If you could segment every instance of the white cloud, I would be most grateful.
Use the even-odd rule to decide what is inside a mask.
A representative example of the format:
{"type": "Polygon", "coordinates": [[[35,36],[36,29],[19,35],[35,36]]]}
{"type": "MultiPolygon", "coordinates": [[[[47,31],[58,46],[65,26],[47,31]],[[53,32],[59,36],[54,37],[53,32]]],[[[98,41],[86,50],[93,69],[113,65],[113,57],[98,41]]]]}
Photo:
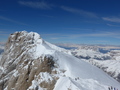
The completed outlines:
{"type": "Polygon", "coordinates": [[[97,15],[91,12],[79,9],[72,8],[63,6],[61,6],[62,9],[69,12],[73,13],[77,13],[83,16],[95,18],[98,18],[97,15]]]}
{"type": "Polygon", "coordinates": [[[108,26],[119,27],[120,27],[120,25],[108,24],[107,23],[108,26]]]}
{"type": "Polygon", "coordinates": [[[26,1],[19,1],[18,3],[22,5],[27,6],[32,8],[45,9],[51,9],[52,5],[50,5],[44,2],[38,2],[26,1]]]}
{"type": "Polygon", "coordinates": [[[120,23],[120,18],[116,17],[102,17],[103,20],[113,22],[120,23]]]}

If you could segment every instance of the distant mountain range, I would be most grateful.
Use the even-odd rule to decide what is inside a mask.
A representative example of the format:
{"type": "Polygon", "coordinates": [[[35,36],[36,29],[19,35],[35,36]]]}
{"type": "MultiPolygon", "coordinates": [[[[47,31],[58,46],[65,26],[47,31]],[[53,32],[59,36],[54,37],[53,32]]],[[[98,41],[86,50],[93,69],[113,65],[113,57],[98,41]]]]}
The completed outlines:
{"type": "Polygon", "coordinates": [[[60,47],[69,48],[96,48],[109,49],[107,50],[112,49],[120,49],[120,46],[118,45],[108,45],[96,44],[97,45],[93,44],[95,45],[82,44],[77,44],[63,43],[56,43],[58,44],[54,44],[60,47]]]}

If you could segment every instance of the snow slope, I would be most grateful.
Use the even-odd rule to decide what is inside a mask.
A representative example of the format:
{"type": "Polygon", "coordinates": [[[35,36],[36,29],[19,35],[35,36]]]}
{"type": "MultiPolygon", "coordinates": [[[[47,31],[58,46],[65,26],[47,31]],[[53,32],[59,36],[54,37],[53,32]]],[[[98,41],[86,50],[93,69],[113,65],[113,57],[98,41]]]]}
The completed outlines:
{"type": "MultiPolygon", "coordinates": [[[[113,82],[117,82],[114,80],[106,74],[101,70],[91,65],[86,63],[87,62],[81,61],[78,59],[72,56],[66,55],[59,53],[56,55],[56,54],[54,55],[58,58],[59,62],[58,62],[60,66],[66,70],[65,75],[65,76],[67,76],[63,78],[62,76],[62,80],[60,78],[61,83],[62,81],[62,86],[61,84],[60,87],[63,86],[65,88],[66,86],[63,85],[67,82],[64,82],[63,84],[64,79],[66,78],[68,83],[68,84],[67,88],[68,87],[72,86],[70,87],[74,86],[73,87],[75,86],[75,88],[72,88],[72,90],[77,89],[77,88],[81,90],[89,90],[91,87],[91,90],[100,90],[104,89],[102,90],[107,90],[108,86],[120,87],[119,86],[119,82],[116,86],[113,82]],[[74,79],[78,78],[77,79],[77,80],[74,79]],[[71,86],[70,84],[71,82],[71,86]]],[[[58,86],[55,87],[59,87],[55,90],[60,90],[59,86],[59,83],[58,86]]],[[[62,89],[64,90],[66,89],[62,89]]]]}
{"type": "Polygon", "coordinates": [[[83,60],[92,64],[100,68],[108,74],[114,78],[118,81],[120,82],[120,51],[118,47],[112,47],[112,49],[111,49],[104,47],[103,48],[105,49],[101,49],[103,51],[103,52],[105,51],[106,53],[99,52],[100,48],[96,46],[97,47],[91,46],[87,46],[87,45],[85,46],[80,46],[82,47],[77,49],[71,50],[73,55],[79,58],[79,59],[83,59],[83,60]]]}
{"type": "Polygon", "coordinates": [[[82,60],[80,60],[70,54],[70,52],[64,49],[62,49],[45,41],[41,38],[39,34],[32,32],[28,33],[24,31],[21,32],[17,32],[11,35],[9,39],[8,40],[5,51],[1,60],[0,67],[0,86],[4,84],[4,90],[8,90],[12,89],[19,90],[21,90],[17,88],[22,84],[23,84],[21,88],[21,89],[24,90],[51,90],[108,90],[108,87],[111,86],[115,87],[119,89],[120,89],[120,83],[119,83],[108,75],[98,68],[82,60]],[[10,67],[11,63],[14,66],[10,67]],[[5,82],[7,83],[3,83],[3,81],[5,82]],[[24,87],[26,89],[22,89],[24,87]],[[30,83],[32,84],[27,84],[30,83]]]}
{"type": "Polygon", "coordinates": [[[97,60],[92,59],[94,60],[89,60],[89,62],[96,66],[100,68],[106,72],[112,77],[116,79],[116,80],[120,82],[120,59],[118,60],[105,60],[101,61],[97,60]]]}

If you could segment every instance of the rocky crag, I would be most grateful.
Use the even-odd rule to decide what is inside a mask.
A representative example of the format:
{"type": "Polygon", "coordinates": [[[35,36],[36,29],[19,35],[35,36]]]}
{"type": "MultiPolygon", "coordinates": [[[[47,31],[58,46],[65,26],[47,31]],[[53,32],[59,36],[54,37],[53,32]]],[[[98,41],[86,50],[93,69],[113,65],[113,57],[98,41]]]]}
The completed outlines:
{"type": "Polygon", "coordinates": [[[28,33],[24,31],[22,32],[17,32],[13,34],[11,34],[7,42],[5,47],[5,51],[1,59],[0,68],[1,66],[0,73],[0,90],[6,89],[9,90],[13,89],[16,90],[29,90],[33,89],[37,90],[37,88],[46,88],[49,90],[53,90],[55,84],[57,79],[59,78],[54,75],[58,72],[53,69],[57,68],[57,66],[55,66],[55,62],[53,57],[49,55],[41,55],[41,54],[38,56],[35,55],[36,53],[37,44],[41,44],[44,42],[37,33],[32,33],[32,32],[28,34],[28,33]],[[31,82],[35,79],[38,80],[41,78],[43,78],[43,79],[38,82],[38,86],[37,83],[34,87],[30,87],[35,82],[31,82]],[[44,79],[44,77],[47,77],[47,80],[46,78],[44,79]]]}

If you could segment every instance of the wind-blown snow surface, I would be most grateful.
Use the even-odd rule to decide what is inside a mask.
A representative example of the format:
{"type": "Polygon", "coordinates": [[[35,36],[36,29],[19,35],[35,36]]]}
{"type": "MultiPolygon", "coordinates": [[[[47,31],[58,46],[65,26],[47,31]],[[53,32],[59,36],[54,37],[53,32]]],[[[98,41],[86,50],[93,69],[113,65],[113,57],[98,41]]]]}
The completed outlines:
{"type": "MultiPolygon", "coordinates": [[[[51,56],[53,57],[52,60],[54,60],[55,64],[53,68],[57,73],[53,74],[52,74],[48,72],[39,72],[39,74],[35,75],[30,86],[26,89],[28,90],[32,90],[30,89],[36,90],[36,88],[39,90],[44,90],[45,88],[46,87],[41,87],[41,85],[40,85],[43,81],[51,83],[53,79],[53,77],[57,77],[57,81],[55,83],[53,87],[54,90],[108,90],[108,87],[111,86],[115,87],[119,89],[120,89],[120,83],[119,83],[115,80],[109,76],[101,70],[90,64],[82,60],[78,59],[70,54],[70,52],[64,49],[58,47],[47,42],[42,39],[41,38],[39,34],[32,32],[28,33],[24,31],[22,32],[16,32],[15,34],[13,34],[9,37],[14,38],[16,34],[17,33],[19,33],[22,35],[16,38],[26,37],[25,38],[25,39],[30,37],[32,38],[25,42],[26,43],[30,43],[23,47],[22,47],[24,50],[24,52],[16,58],[14,58],[14,61],[9,59],[11,58],[9,57],[5,60],[7,61],[2,61],[1,59],[2,64],[0,64],[0,73],[2,73],[6,72],[7,68],[8,62],[13,61],[11,62],[17,63],[23,55],[28,54],[29,54],[32,60],[36,60],[41,57],[43,57],[42,58],[47,56],[47,57],[51,56]]],[[[16,77],[20,75],[22,73],[17,69],[15,68],[12,73],[14,74],[12,75],[10,74],[5,76],[0,82],[1,83],[4,78],[5,80],[5,77],[10,78],[13,76],[14,77],[16,77]]],[[[14,42],[15,43],[8,47],[10,47],[11,51],[15,51],[11,49],[15,48],[14,47],[13,45],[19,46],[18,41],[19,42],[17,38],[16,40],[18,42],[15,42],[13,41],[8,40],[12,43],[14,42]]],[[[30,67],[27,64],[23,67],[21,67],[22,65],[17,64],[15,65],[20,65],[16,67],[23,68],[26,70],[30,67]]],[[[3,89],[8,90],[9,85],[8,85],[3,89]]],[[[36,64],[32,62],[31,67],[32,67],[36,64]]],[[[38,69],[36,68],[38,67],[34,67],[34,70],[38,69]]],[[[9,53],[12,55],[11,53],[13,52],[9,53]]],[[[27,81],[29,82],[28,79],[27,81]]],[[[11,55],[7,55],[9,56],[11,55]]],[[[41,60],[40,62],[42,62],[41,60]]],[[[43,84],[42,86],[44,86],[43,84]]]]}

